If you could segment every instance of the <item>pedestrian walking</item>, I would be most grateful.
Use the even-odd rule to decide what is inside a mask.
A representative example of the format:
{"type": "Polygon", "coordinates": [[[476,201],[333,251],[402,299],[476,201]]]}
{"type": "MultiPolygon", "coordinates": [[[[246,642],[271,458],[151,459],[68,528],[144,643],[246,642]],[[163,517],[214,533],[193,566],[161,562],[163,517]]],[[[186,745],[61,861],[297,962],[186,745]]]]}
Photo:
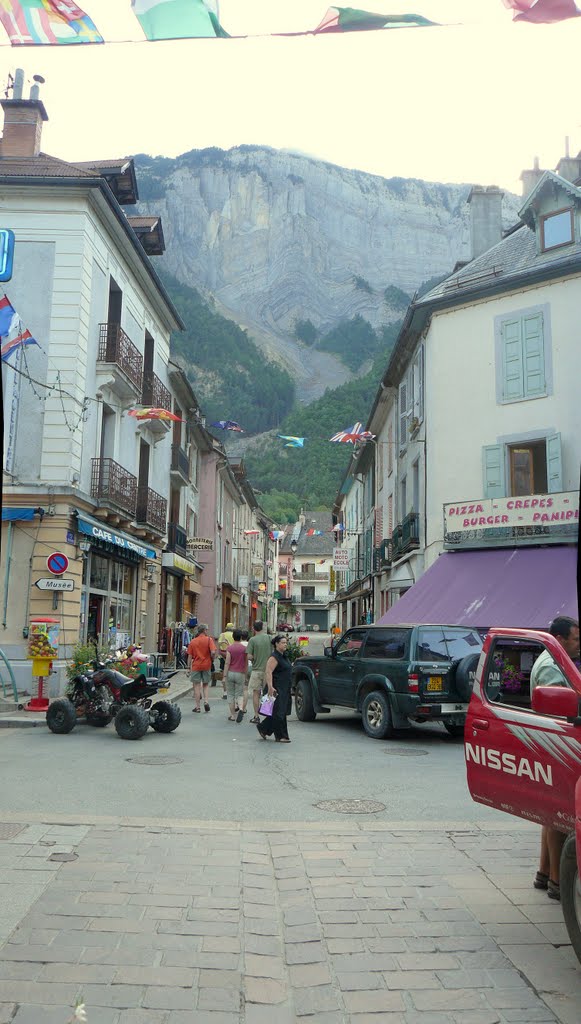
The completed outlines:
{"type": "Polygon", "coordinates": [[[210,706],[208,699],[209,686],[211,682],[212,659],[217,649],[213,639],[208,636],[208,624],[199,624],[196,636],[192,640],[187,648],[188,660],[188,668],[190,672],[190,678],[192,682],[195,705],[193,709],[194,713],[201,713],[200,703],[203,687],[204,705],[204,712],[210,712],[210,706]]]}
{"type": "Polygon", "coordinates": [[[227,720],[241,722],[245,713],[245,702],[244,697],[247,663],[247,648],[242,642],[242,631],[234,628],[233,635],[233,643],[227,648],[225,661],[224,676],[230,713],[227,720]]]}
{"type": "Polygon", "coordinates": [[[261,723],[257,727],[261,739],[266,740],[268,736],[274,733],[276,742],[287,743],[291,742],[288,736],[287,717],[291,710],[291,663],[286,655],[288,640],[286,636],[277,633],[272,640],[272,653],[267,662],[265,674],[268,696],[276,698],[274,704],[272,716],[268,717],[261,723]]]}
{"type": "Polygon", "coordinates": [[[219,662],[220,671],[222,674],[222,678],[223,692],[222,699],[227,700],[226,686],[224,678],[224,672],[227,648],[233,643],[233,635],[232,631],[234,627],[232,622],[227,622],[224,631],[218,636],[219,662]]]}
{"type": "Polygon", "coordinates": [[[272,645],[270,639],[264,630],[262,621],[256,621],[253,626],[254,632],[252,637],[249,641],[247,651],[249,661],[252,665],[248,686],[248,695],[252,697],[254,716],[251,720],[251,724],[259,724],[259,704],[265,681],[265,672],[267,663],[272,654],[272,645]]]}

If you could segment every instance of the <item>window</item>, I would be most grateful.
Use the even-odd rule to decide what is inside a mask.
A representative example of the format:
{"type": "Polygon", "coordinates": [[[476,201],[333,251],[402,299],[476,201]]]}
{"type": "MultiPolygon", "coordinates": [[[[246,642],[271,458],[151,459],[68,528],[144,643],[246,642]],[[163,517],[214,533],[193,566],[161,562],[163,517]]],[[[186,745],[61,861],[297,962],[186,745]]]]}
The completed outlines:
{"type": "Polygon", "coordinates": [[[574,214],[572,208],[556,211],[540,218],[541,250],[544,251],[565,245],[570,244],[574,241],[574,214]]]}
{"type": "Polygon", "coordinates": [[[420,510],[420,500],[419,463],[419,459],[412,465],[412,510],[418,514],[420,510]]]}
{"type": "Polygon", "coordinates": [[[314,575],[315,571],[315,563],[301,563],[301,573],[307,575],[314,575]]]}
{"type": "Polygon", "coordinates": [[[356,630],[348,633],[343,637],[335,649],[336,657],[357,657],[365,639],[367,630],[356,630]]]}
{"type": "Polygon", "coordinates": [[[406,377],[399,386],[399,445],[400,449],[405,448],[408,440],[408,416],[409,412],[408,405],[408,379],[406,377]]]}
{"type": "Polygon", "coordinates": [[[559,433],[542,438],[511,443],[485,446],[483,452],[484,496],[488,498],[551,493],[557,493],[563,490],[562,475],[561,438],[559,433]]]}
{"type": "Polygon", "coordinates": [[[394,444],[393,427],[391,423],[388,428],[387,453],[387,472],[389,476],[393,471],[393,448],[394,444]]]}
{"type": "Polygon", "coordinates": [[[400,487],[400,517],[403,521],[407,513],[407,477],[404,476],[401,480],[400,487]]]}
{"type": "Polygon", "coordinates": [[[517,313],[510,317],[496,317],[496,383],[497,403],[503,404],[545,397],[552,392],[552,375],[550,341],[549,307],[546,305],[517,313]]]}
{"type": "Polygon", "coordinates": [[[418,420],[418,425],[422,422],[424,415],[424,348],[422,344],[414,358],[412,369],[413,392],[412,399],[413,403],[411,411],[412,421],[418,420]]]}
{"type": "Polygon", "coordinates": [[[417,649],[419,661],[433,661],[437,662],[449,661],[449,656],[442,628],[419,629],[417,649]]]}
{"type": "Polygon", "coordinates": [[[304,585],[301,589],[301,603],[313,603],[315,600],[315,587],[307,586],[306,588],[304,585]]]}
{"type": "Polygon", "coordinates": [[[480,652],[482,645],[482,640],[479,633],[474,630],[454,630],[445,629],[444,634],[449,658],[452,660],[461,659],[469,655],[480,652]]]}
{"type": "Polygon", "coordinates": [[[530,674],[534,663],[543,650],[541,646],[527,640],[520,641],[510,638],[500,639],[495,642],[487,663],[487,671],[483,682],[485,694],[489,701],[515,707],[529,709],[531,705],[530,684],[530,674]]]}
{"type": "Polygon", "coordinates": [[[385,630],[373,630],[368,634],[363,655],[364,658],[376,659],[403,659],[405,655],[407,638],[409,634],[409,630],[387,629],[385,630]]]}

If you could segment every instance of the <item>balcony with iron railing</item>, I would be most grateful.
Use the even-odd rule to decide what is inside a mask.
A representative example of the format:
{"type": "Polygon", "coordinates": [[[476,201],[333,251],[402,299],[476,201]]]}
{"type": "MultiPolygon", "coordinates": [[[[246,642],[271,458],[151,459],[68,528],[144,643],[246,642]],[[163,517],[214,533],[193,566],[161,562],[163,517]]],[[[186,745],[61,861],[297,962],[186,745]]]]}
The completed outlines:
{"type": "Polygon", "coordinates": [[[184,529],[176,523],[169,523],[167,528],[168,536],[167,550],[185,556],[187,555],[187,535],[184,529]]]}
{"type": "Polygon", "coordinates": [[[119,325],[115,323],[101,323],[99,326],[98,363],[108,375],[110,388],[121,397],[139,397],[143,384],[143,357],[131,340],[119,325]]]}
{"type": "Polygon", "coordinates": [[[139,524],[147,526],[161,534],[165,533],[167,524],[167,500],[147,486],[141,485],[137,487],[137,507],[135,521],[139,524]]]}
{"type": "Polygon", "coordinates": [[[143,376],[142,405],[158,408],[162,408],[171,412],[171,396],[170,392],[157,375],[152,371],[146,371],[143,376]]]}
{"type": "Polygon", "coordinates": [[[313,606],[328,605],[330,601],[334,599],[335,595],[327,593],[326,595],[320,596],[320,595],[312,597],[304,597],[295,593],[293,596],[293,603],[299,606],[313,606]]]}
{"type": "Polygon", "coordinates": [[[420,518],[418,513],[411,512],[404,518],[402,522],[395,527],[392,537],[392,558],[395,560],[412,550],[416,549],[420,546],[419,525],[420,518]]]}
{"type": "Polygon", "coordinates": [[[91,496],[103,506],[113,510],[126,513],[131,520],[135,515],[137,504],[137,478],[112,459],[108,458],[94,458],[91,464],[91,496]]]}
{"type": "Polygon", "coordinates": [[[297,582],[312,582],[329,583],[329,572],[298,572],[293,573],[293,580],[297,582]]]}
{"type": "Polygon", "coordinates": [[[173,444],[171,458],[170,472],[174,482],[181,486],[188,483],[190,474],[189,467],[189,459],[183,448],[177,444],[173,444]]]}

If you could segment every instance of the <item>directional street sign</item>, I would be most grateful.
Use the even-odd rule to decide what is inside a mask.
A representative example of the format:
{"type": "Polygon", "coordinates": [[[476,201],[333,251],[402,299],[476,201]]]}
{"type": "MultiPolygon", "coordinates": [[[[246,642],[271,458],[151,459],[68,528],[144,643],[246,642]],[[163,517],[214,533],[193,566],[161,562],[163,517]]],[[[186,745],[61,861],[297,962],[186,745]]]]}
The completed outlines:
{"type": "Polygon", "coordinates": [[[62,578],[42,578],[34,582],[34,584],[39,590],[58,591],[74,591],[74,579],[67,579],[60,577],[62,578]]]}

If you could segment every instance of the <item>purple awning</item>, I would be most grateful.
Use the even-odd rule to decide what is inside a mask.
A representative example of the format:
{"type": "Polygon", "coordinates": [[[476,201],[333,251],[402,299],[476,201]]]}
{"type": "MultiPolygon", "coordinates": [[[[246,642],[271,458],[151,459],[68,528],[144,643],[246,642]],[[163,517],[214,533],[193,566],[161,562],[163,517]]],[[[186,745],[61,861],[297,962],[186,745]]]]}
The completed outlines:
{"type": "Polygon", "coordinates": [[[577,546],[528,547],[444,553],[391,609],[378,620],[378,624],[456,624],[483,628],[498,627],[517,627],[546,628],[556,615],[568,615],[578,620],[577,580],[577,546]]]}

